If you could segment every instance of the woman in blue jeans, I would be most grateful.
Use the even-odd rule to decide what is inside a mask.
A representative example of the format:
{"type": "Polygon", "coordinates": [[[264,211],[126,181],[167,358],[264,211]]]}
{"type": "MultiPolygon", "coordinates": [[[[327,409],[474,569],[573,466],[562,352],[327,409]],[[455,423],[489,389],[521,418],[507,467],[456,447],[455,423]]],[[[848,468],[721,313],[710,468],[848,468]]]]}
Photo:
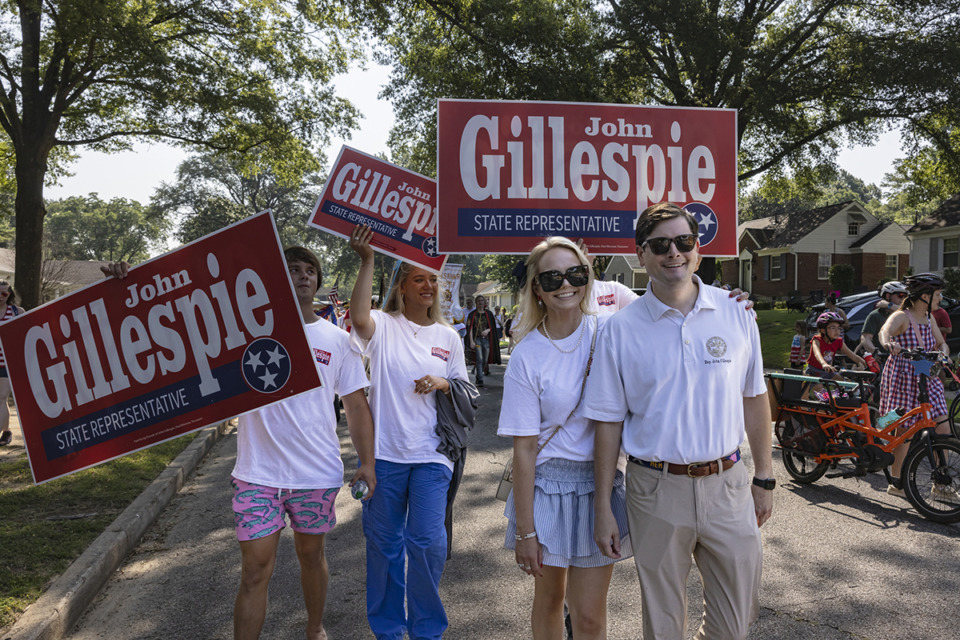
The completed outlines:
{"type": "Polygon", "coordinates": [[[354,346],[370,358],[371,380],[369,401],[375,424],[376,493],[363,504],[363,529],[366,540],[367,584],[367,614],[371,629],[379,640],[403,640],[405,632],[411,640],[439,640],[449,624],[439,594],[439,585],[447,554],[447,537],[444,523],[447,498],[454,464],[438,450],[436,393],[450,393],[450,379],[468,380],[461,337],[442,318],[437,274],[403,263],[382,311],[371,311],[373,267],[372,231],[361,225],[351,233],[350,243],[362,261],[351,299],[352,339],[354,346]]]}

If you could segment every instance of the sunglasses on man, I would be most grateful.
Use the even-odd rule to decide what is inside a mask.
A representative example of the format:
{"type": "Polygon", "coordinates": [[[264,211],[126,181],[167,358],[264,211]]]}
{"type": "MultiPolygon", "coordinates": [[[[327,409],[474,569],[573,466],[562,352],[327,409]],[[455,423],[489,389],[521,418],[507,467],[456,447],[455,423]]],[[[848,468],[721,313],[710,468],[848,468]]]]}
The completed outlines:
{"type": "Polygon", "coordinates": [[[695,247],[698,240],[698,234],[682,234],[672,238],[664,237],[649,238],[642,243],[641,247],[648,246],[655,255],[663,255],[669,252],[671,243],[676,245],[678,251],[684,253],[692,251],[695,247]]]}
{"type": "Polygon", "coordinates": [[[569,268],[564,273],[557,270],[552,270],[539,273],[537,277],[541,288],[545,292],[550,292],[558,290],[562,285],[565,278],[573,287],[578,287],[586,285],[589,279],[588,268],[586,265],[580,265],[569,268]]]}

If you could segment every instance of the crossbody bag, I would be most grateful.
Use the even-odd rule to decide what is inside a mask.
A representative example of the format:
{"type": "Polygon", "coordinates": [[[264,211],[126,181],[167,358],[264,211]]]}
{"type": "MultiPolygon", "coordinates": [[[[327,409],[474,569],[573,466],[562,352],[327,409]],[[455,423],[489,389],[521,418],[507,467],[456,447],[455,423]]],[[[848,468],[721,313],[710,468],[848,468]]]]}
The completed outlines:
{"type": "MultiPolygon", "coordinates": [[[[577,409],[583,397],[586,381],[590,371],[598,333],[598,319],[594,315],[595,325],[595,330],[591,341],[590,352],[581,383],[580,395],[576,404],[566,419],[560,424],[556,426],[547,439],[537,448],[537,456],[560,430],[563,426],[573,415],[577,409]]],[[[506,501],[513,488],[513,456],[507,462],[497,488],[496,496],[498,500],[506,501]]]]}

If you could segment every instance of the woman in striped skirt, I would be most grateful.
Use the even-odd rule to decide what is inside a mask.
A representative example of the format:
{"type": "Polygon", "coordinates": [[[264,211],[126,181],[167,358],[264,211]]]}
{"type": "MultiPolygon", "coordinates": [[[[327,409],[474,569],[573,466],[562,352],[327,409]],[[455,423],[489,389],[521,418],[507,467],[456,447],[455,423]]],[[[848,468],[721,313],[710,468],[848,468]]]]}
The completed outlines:
{"type": "MultiPolygon", "coordinates": [[[[508,521],[505,547],[514,550],[518,569],[535,578],[532,624],[533,640],[562,639],[564,599],[568,603],[575,639],[606,638],[606,598],[615,560],[603,556],[593,539],[594,487],[593,470],[594,434],[587,420],[576,415],[596,335],[603,323],[587,310],[593,278],[587,259],[574,243],[564,238],[551,237],[538,244],[526,262],[527,277],[521,288],[520,319],[512,332],[518,341],[506,370],[498,435],[513,437],[513,489],[504,511],[508,521]]],[[[618,474],[613,493],[609,497],[620,527],[623,558],[630,557],[622,474],[618,474]]]]}

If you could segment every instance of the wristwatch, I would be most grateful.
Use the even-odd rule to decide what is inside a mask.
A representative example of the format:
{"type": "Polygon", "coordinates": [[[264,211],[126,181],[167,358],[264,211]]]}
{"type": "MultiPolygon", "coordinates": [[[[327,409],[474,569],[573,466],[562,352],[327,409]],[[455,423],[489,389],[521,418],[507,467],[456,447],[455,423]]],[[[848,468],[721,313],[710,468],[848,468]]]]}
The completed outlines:
{"type": "Polygon", "coordinates": [[[773,490],[776,485],[776,479],[772,478],[768,479],[762,479],[755,477],[753,479],[753,485],[757,486],[765,490],[773,490]]]}

